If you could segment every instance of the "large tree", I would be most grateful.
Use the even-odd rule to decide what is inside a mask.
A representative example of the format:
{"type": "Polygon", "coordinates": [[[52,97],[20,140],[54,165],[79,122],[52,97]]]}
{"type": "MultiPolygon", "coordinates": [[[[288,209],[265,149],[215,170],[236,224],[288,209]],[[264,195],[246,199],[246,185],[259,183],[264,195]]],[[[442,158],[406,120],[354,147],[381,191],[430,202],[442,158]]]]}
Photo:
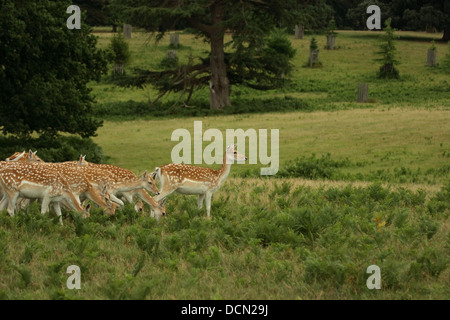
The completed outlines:
{"type": "Polygon", "coordinates": [[[222,109],[230,105],[230,74],[241,79],[249,79],[242,74],[244,60],[249,63],[244,68],[256,75],[264,75],[256,70],[264,64],[262,56],[259,60],[254,56],[264,53],[264,44],[271,40],[268,36],[275,26],[279,26],[282,20],[286,25],[288,20],[294,25],[297,1],[293,0],[277,1],[253,0],[168,0],[164,1],[150,0],[115,0],[115,7],[122,15],[122,20],[156,33],[159,40],[166,31],[173,29],[177,25],[186,25],[195,30],[197,34],[210,44],[210,56],[202,58],[200,63],[191,63],[178,70],[174,70],[168,73],[142,72],[140,78],[136,79],[138,84],[150,79],[166,79],[165,84],[192,91],[195,86],[204,84],[205,80],[209,80],[210,94],[210,108],[215,109],[222,109]],[[225,34],[228,29],[232,34],[232,40],[228,45],[236,54],[232,55],[226,54],[225,34]],[[234,61],[235,68],[230,67],[234,61]]]}
{"type": "Polygon", "coordinates": [[[106,72],[106,63],[103,52],[96,49],[96,38],[90,34],[90,28],[83,23],[81,29],[68,30],[66,22],[70,15],[65,12],[73,1],[25,0],[0,0],[0,126],[3,132],[23,136],[28,136],[35,132],[39,134],[45,133],[52,136],[65,132],[86,137],[93,136],[101,123],[90,116],[93,99],[87,85],[90,80],[99,80],[101,73],[106,72]]]}
{"type": "Polygon", "coordinates": [[[347,8],[346,20],[344,20],[347,26],[360,29],[365,29],[368,16],[365,9],[370,5],[378,5],[381,10],[381,15],[383,22],[388,18],[392,18],[392,26],[398,29],[419,31],[420,30],[434,30],[443,32],[442,41],[450,41],[450,0],[427,0],[423,1],[409,0],[368,0],[362,1],[357,4],[352,0],[339,1],[327,0],[337,12],[346,8],[341,6],[344,4],[347,8]]]}
{"type": "Polygon", "coordinates": [[[408,30],[432,30],[443,31],[442,41],[450,41],[450,0],[429,0],[421,1],[399,0],[390,1],[382,0],[391,6],[392,16],[392,23],[396,28],[400,28],[408,30]]]}
{"type": "Polygon", "coordinates": [[[85,23],[91,26],[103,26],[110,25],[109,12],[108,8],[109,0],[76,0],[74,3],[80,7],[82,11],[86,11],[86,18],[85,23]]]}

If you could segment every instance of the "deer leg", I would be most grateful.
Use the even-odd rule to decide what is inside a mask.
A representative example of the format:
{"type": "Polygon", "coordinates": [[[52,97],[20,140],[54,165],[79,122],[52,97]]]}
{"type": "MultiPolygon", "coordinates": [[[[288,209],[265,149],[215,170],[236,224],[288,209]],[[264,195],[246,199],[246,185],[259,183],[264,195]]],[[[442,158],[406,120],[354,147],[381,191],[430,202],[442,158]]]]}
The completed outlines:
{"type": "Polygon", "coordinates": [[[59,218],[59,221],[61,225],[63,225],[62,218],[62,214],[60,204],[61,203],[57,202],[52,205],[53,209],[59,218]]]}
{"type": "Polygon", "coordinates": [[[124,202],[116,197],[116,196],[110,193],[110,197],[111,201],[116,202],[114,203],[121,205],[119,206],[124,206],[124,202]]]}
{"type": "Polygon", "coordinates": [[[202,209],[203,203],[205,196],[205,194],[200,194],[198,197],[198,209],[202,209]]]}
{"type": "Polygon", "coordinates": [[[19,195],[19,193],[17,192],[13,192],[9,193],[9,192],[7,193],[8,199],[8,206],[7,211],[10,215],[12,218],[14,215],[14,211],[17,199],[19,195]]]}
{"type": "Polygon", "coordinates": [[[130,203],[133,203],[133,197],[134,193],[132,192],[123,192],[122,195],[125,200],[130,203]]]}
{"type": "Polygon", "coordinates": [[[212,194],[211,192],[207,192],[206,195],[206,204],[207,218],[210,219],[210,215],[211,201],[212,194]]]}
{"type": "Polygon", "coordinates": [[[8,198],[6,194],[4,194],[2,200],[0,202],[0,212],[6,209],[8,204],[8,198]]]}
{"type": "Polygon", "coordinates": [[[46,214],[49,210],[50,199],[49,197],[45,197],[42,199],[41,208],[41,214],[46,214]]]}

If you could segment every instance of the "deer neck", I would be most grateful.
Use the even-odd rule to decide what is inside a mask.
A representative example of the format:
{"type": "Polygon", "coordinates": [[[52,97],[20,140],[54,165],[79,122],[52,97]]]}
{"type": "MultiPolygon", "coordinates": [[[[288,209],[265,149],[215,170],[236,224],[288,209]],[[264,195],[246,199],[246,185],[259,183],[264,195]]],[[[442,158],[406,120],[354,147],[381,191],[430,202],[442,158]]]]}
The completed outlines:
{"type": "Polygon", "coordinates": [[[141,179],[137,179],[137,180],[125,182],[121,182],[116,184],[116,191],[125,192],[131,191],[144,188],[144,184],[142,180],[141,179]]]}
{"type": "Polygon", "coordinates": [[[218,171],[218,185],[220,185],[228,176],[229,175],[232,163],[227,163],[227,154],[225,153],[223,158],[223,162],[221,167],[218,171]]]}

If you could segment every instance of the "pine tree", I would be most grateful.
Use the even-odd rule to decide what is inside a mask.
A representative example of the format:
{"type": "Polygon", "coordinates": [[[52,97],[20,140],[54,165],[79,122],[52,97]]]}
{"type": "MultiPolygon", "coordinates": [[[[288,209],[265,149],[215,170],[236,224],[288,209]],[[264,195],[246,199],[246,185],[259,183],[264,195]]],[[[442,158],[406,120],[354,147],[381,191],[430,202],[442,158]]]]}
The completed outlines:
{"type": "Polygon", "coordinates": [[[384,78],[395,79],[399,78],[399,74],[398,69],[394,67],[400,63],[395,58],[396,49],[394,41],[397,37],[394,32],[395,31],[391,26],[391,20],[392,19],[388,18],[385,23],[386,27],[384,29],[385,33],[382,37],[382,42],[380,45],[380,51],[376,52],[382,57],[375,60],[382,63],[382,64],[377,75],[379,79],[380,78],[384,78]]]}

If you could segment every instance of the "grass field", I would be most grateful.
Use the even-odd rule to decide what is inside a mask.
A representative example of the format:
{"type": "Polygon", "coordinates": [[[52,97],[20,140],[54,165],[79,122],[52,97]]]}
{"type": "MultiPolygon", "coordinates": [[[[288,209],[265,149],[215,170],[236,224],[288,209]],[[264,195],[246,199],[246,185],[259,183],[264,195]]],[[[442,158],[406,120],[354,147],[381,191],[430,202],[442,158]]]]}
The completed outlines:
{"type": "MultiPolygon", "coordinates": [[[[292,42],[297,50],[291,84],[285,88],[260,92],[237,86],[232,88],[232,101],[243,100],[298,99],[310,106],[307,111],[298,111],[192,117],[110,116],[104,112],[105,123],[93,140],[102,147],[110,162],[139,173],[170,162],[170,152],[177,143],[170,140],[174,129],[185,128],[192,133],[194,121],[202,120],[204,129],[280,129],[280,171],[276,177],[259,177],[258,170],[262,165],[234,164],[229,178],[213,197],[210,221],[206,219],[205,211],[197,209],[197,198],[190,196],[172,195],[167,202],[168,216],[157,222],[149,216],[148,206],[143,215],[135,213],[130,204],[110,218],[94,207],[90,219],[82,219],[75,213],[65,212],[63,227],[54,215],[41,216],[36,204],[12,218],[4,212],[0,214],[0,298],[15,299],[450,299],[450,221],[450,81],[440,69],[426,68],[426,50],[430,45],[429,39],[441,36],[422,33],[398,32],[401,37],[397,42],[401,80],[383,81],[374,78],[378,67],[374,62],[378,32],[340,31],[337,40],[338,50],[325,51],[325,36],[317,36],[323,69],[303,69],[311,36],[292,42]],[[381,290],[368,290],[366,268],[374,264],[381,268],[381,290]],[[74,264],[81,268],[81,290],[68,290],[66,268],[74,264]],[[356,104],[356,89],[359,82],[369,82],[370,103],[356,104]]],[[[101,109],[131,100],[145,103],[155,98],[156,92],[150,88],[142,90],[115,87],[106,79],[91,86],[101,109]]],[[[130,42],[133,58],[128,70],[135,66],[156,68],[168,48],[168,36],[156,46],[144,33],[134,33],[130,42]]],[[[179,53],[181,61],[206,49],[205,44],[188,34],[180,34],[180,40],[183,46],[179,53]]],[[[111,33],[98,33],[100,46],[107,46],[111,33]]],[[[438,43],[438,62],[448,50],[447,45],[438,43]]],[[[205,89],[194,96],[196,102],[209,97],[205,89]]]]}

